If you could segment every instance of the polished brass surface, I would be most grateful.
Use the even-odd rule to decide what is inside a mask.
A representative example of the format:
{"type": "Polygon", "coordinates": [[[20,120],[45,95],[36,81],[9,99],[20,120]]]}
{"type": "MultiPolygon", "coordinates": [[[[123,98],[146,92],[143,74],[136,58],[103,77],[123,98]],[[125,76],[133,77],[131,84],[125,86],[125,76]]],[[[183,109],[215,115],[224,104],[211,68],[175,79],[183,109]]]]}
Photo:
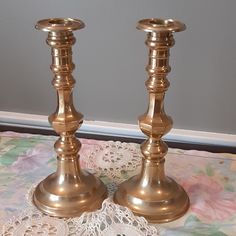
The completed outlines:
{"type": "Polygon", "coordinates": [[[60,136],[54,146],[57,156],[57,168],[56,172],[50,175],[40,183],[36,188],[33,197],[33,201],[37,208],[49,215],[61,217],[72,217],[81,215],[85,211],[92,211],[100,208],[103,201],[107,195],[107,191],[105,185],[97,178],[91,174],[81,170],[79,163],[79,151],[81,147],[81,143],[75,136],[75,132],[81,125],[83,121],[83,115],[75,110],[73,103],[72,92],[75,82],[72,73],[75,66],[72,61],[72,46],[76,41],[72,31],[83,28],[84,24],[81,20],[56,18],[42,20],[37,23],[36,28],[48,32],[47,44],[51,47],[52,59],[51,69],[54,73],[54,77],[52,83],[57,91],[58,102],[56,111],[49,117],[49,121],[54,129],[60,136]]]}
{"type": "Polygon", "coordinates": [[[147,37],[146,44],[149,49],[149,61],[146,70],[148,74],[148,78],[146,82],[146,86],[149,93],[149,106],[147,112],[139,117],[139,125],[142,132],[149,138],[141,144],[141,151],[143,156],[141,173],[122,183],[118,188],[114,196],[114,201],[119,204],[129,207],[136,215],[144,216],[150,222],[168,222],[176,219],[182,216],[189,208],[189,199],[184,189],[173,180],[165,175],[164,168],[165,156],[169,147],[161,140],[162,136],[169,132],[172,127],[172,119],[164,113],[164,96],[169,86],[169,82],[166,77],[168,73],[171,69],[169,65],[169,50],[174,44],[173,32],[184,31],[185,25],[180,22],[172,20],[152,19],[145,19],[138,22],[137,28],[147,32],[147,37]]]}

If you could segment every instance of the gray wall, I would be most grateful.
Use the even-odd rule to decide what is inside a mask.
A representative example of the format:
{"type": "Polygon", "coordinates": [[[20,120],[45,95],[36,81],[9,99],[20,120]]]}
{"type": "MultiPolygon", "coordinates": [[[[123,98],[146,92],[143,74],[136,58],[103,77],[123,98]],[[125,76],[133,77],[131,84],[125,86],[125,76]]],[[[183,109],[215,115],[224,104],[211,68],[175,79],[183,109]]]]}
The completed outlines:
{"type": "Polygon", "coordinates": [[[174,127],[179,128],[236,134],[236,112],[235,108],[236,94],[236,21],[235,16],[236,0],[125,0],[80,0],[43,0],[39,1],[25,0],[0,0],[0,70],[1,74],[0,99],[0,110],[7,111],[48,115],[55,110],[56,103],[55,92],[50,82],[52,77],[49,67],[51,60],[49,48],[45,43],[46,33],[35,31],[34,25],[38,19],[53,17],[73,17],[82,19],[88,27],[76,33],[77,43],[74,48],[74,61],[76,65],[76,69],[73,74],[77,81],[74,95],[76,107],[84,114],[86,120],[98,120],[129,123],[137,124],[137,116],[145,112],[147,105],[147,95],[144,83],[146,76],[144,68],[147,62],[147,50],[144,44],[146,34],[135,29],[136,22],[140,19],[152,17],[175,18],[187,23],[187,31],[175,34],[176,44],[171,53],[171,61],[172,71],[169,75],[171,86],[166,97],[166,112],[174,118],[174,127]]]}

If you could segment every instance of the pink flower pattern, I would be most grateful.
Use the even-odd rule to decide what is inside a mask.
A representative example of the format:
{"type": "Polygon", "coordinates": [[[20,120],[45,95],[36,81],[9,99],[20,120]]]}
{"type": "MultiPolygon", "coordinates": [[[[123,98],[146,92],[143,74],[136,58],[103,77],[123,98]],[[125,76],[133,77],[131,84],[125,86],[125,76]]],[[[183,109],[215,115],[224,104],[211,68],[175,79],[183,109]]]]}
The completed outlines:
{"type": "Polygon", "coordinates": [[[236,196],[235,192],[225,191],[223,186],[219,182],[213,178],[206,175],[201,174],[193,176],[187,180],[182,183],[183,186],[189,195],[191,204],[191,210],[195,213],[201,218],[208,221],[222,221],[227,219],[233,216],[236,212],[236,196]]]}
{"type": "Polygon", "coordinates": [[[39,143],[32,149],[27,150],[25,153],[21,153],[18,157],[16,161],[11,165],[11,171],[18,173],[26,172],[30,172],[35,170],[41,166],[43,166],[45,162],[47,162],[51,157],[55,156],[55,155],[52,148],[49,146],[45,144],[41,143],[39,143]]]}

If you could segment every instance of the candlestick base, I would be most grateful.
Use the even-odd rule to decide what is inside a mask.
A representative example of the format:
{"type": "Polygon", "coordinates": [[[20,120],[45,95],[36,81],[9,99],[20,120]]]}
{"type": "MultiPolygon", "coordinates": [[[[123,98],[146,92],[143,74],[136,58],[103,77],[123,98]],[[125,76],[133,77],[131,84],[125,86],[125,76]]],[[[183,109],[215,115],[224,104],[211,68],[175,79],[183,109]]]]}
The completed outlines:
{"type": "Polygon", "coordinates": [[[149,222],[156,223],[163,223],[172,221],[180,217],[185,214],[189,207],[189,199],[186,193],[183,188],[179,185],[172,179],[167,177],[163,180],[159,182],[154,182],[146,184],[141,179],[140,175],[137,175],[122,183],[119,187],[115,194],[114,198],[114,202],[127,207],[131,209],[135,215],[144,216],[149,222]]]}
{"type": "Polygon", "coordinates": [[[88,211],[93,211],[99,209],[101,206],[103,201],[107,196],[107,191],[105,185],[97,178],[91,174],[84,171],[81,171],[79,176],[67,175],[57,175],[57,172],[50,175],[39,184],[36,188],[33,197],[33,201],[37,208],[49,215],[59,217],[73,217],[80,216],[83,212],[88,211]]]}

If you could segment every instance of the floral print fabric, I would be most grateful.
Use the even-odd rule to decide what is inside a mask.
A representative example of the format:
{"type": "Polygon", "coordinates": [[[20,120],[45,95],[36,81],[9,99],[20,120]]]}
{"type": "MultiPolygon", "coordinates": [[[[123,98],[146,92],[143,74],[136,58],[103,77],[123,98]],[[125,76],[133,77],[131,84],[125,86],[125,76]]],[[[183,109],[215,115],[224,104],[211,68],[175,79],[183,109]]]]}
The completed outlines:
{"type": "MultiPolygon", "coordinates": [[[[173,222],[161,225],[164,229],[162,235],[167,236],[198,236],[202,235],[215,236],[236,236],[236,155],[228,154],[216,154],[207,152],[190,150],[186,151],[178,149],[169,149],[166,159],[166,174],[174,179],[185,188],[190,198],[191,205],[189,211],[181,218],[173,222]]],[[[0,226],[10,218],[26,208],[27,206],[26,194],[33,184],[37,183],[51,173],[56,170],[56,155],[53,149],[54,142],[58,137],[50,136],[34,135],[9,132],[2,132],[0,135],[0,226]]],[[[85,139],[81,139],[82,147],[80,151],[80,159],[81,167],[86,169],[96,174],[108,185],[115,185],[139,172],[141,160],[141,155],[138,144],[100,141],[85,139]],[[109,173],[113,173],[111,177],[109,173]]]]}

